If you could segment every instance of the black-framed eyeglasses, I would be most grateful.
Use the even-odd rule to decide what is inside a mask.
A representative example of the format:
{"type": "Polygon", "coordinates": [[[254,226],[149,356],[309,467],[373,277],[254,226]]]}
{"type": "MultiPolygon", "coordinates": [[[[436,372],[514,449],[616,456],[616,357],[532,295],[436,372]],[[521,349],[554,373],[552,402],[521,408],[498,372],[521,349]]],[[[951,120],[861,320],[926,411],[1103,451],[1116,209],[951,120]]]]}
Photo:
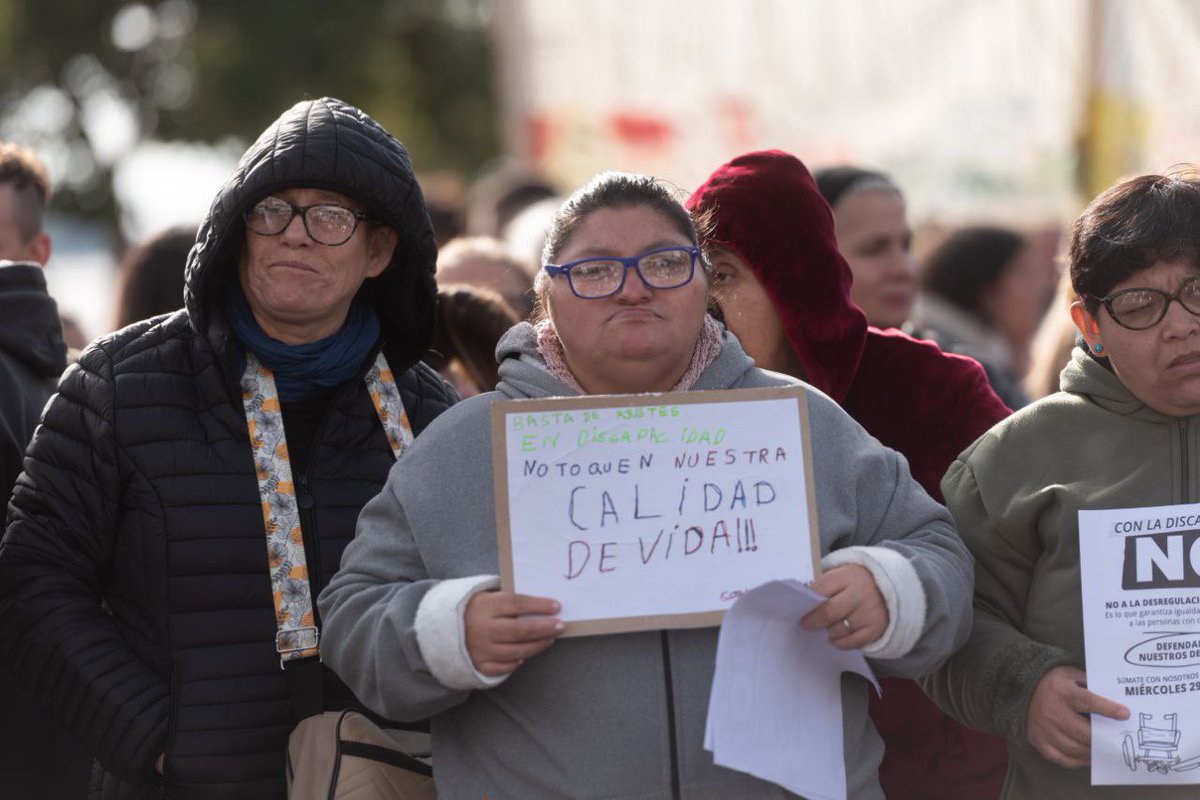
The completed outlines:
{"type": "Polygon", "coordinates": [[[693,279],[696,261],[699,255],[698,248],[677,246],[653,250],[631,257],[611,257],[587,258],[561,265],[546,265],[542,268],[551,276],[565,275],[573,294],[584,299],[598,299],[616,294],[624,285],[629,269],[633,268],[646,286],[656,289],[670,289],[685,285],[693,279]]]}
{"type": "Polygon", "coordinates": [[[1144,330],[1156,326],[1165,316],[1171,301],[1175,300],[1189,313],[1200,316],[1200,274],[1184,281],[1174,293],[1168,293],[1152,288],[1131,288],[1118,291],[1102,298],[1094,298],[1104,305],[1112,319],[1123,327],[1133,330],[1144,330]]]}
{"type": "Polygon", "coordinates": [[[267,196],[243,213],[243,217],[247,228],[256,234],[264,236],[275,236],[281,234],[288,226],[296,215],[300,215],[307,233],[315,241],[326,246],[339,246],[346,243],[353,235],[360,221],[371,219],[368,214],[331,203],[316,204],[308,206],[298,206],[276,196],[267,196]]]}

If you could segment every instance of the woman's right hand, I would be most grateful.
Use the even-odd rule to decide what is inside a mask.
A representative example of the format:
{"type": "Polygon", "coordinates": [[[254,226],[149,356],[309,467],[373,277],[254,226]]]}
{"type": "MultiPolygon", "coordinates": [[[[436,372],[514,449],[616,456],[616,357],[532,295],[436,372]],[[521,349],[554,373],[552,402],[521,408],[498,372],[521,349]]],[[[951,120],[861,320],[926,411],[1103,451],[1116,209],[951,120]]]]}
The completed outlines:
{"type": "Polygon", "coordinates": [[[553,616],[560,611],[561,605],[556,600],[504,591],[488,591],[475,594],[468,602],[464,615],[465,635],[468,653],[476,670],[486,677],[499,677],[509,674],[527,659],[548,648],[564,629],[562,621],[553,616]]]}
{"type": "Polygon", "coordinates": [[[1046,759],[1063,767],[1076,768],[1090,764],[1091,724],[1085,714],[1097,714],[1117,720],[1129,719],[1130,712],[1125,706],[1086,690],[1086,672],[1074,667],[1058,666],[1046,672],[1036,686],[1031,700],[1027,717],[1026,734],[1029,741],[1046,759]]]}

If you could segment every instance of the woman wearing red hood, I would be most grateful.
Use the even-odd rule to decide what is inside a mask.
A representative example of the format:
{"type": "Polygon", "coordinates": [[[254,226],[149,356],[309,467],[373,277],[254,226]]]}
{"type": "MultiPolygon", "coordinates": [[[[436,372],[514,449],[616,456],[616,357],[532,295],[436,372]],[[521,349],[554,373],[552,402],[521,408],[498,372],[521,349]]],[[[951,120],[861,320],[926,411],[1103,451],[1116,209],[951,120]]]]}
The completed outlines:
{"type": "MultiPolygon", "coordinates": [[[[777,150],[745,154],[718,168],[687,202],[690,209],[710,215],[714,297],[722,307],[727,325],[760,367],[798,376],[828,394],[878,440],[907,456],[914,478],[941,503],[939,481],[957,455],[1010,411],[990,388],[984,370],[972,359],[943,353],[935,344],[867,326],[863,313],[850,302],[851,272],[837,249],[832,215],[807,168],[795,157],[777,150]]],[[[884,700],[872,699],[871,716],[887,747],[879,776],[888,798],[954,799],[998,797],[1008,761],[1003,741],[974,732],[943,715],[911,680],[884,679],[884,700]]]]}

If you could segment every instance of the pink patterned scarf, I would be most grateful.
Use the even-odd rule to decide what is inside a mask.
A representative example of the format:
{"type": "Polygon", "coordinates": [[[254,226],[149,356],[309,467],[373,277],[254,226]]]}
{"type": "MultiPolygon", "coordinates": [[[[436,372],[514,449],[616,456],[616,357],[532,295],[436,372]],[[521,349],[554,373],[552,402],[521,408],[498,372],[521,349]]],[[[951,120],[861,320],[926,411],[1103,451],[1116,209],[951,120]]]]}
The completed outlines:
{"type": "MultiPolygon", "coordinates": [[[[703,372],[715,361],[721,350],[722,338],[722,327],[707,313],[688,367],[677,383],[670,391],[685,391],[691,388],[703,372]]],[[[550,322],[547,318],[536,325],[537,347],[550,372],[564,384],[582,394],[587,394],[568,368],[562,343],[550,322]]]]}

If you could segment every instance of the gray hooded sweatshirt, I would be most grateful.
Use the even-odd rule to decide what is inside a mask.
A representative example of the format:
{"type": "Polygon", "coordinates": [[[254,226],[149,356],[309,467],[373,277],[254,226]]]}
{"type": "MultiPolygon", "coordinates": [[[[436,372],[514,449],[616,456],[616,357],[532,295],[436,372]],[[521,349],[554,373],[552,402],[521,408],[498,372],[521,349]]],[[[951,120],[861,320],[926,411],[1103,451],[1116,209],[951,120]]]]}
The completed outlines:
{"type": "MultiPolygon", "coordinates": [[[[576,394],[545,369],[532,326],[522,323],[507,333],[498,346],[501,381],[495,392],[470,398],[441,415],[397,462],[382,493],[365,507],[339,572],[320,596],[324,658],[366,704],[391,719],[431,718],[439,796],[450,798],[778,798],[791,796],[778,786],[714,764],[702,745],[718,628],[604,635],[560,640],[501,680],[486,678],[473,670],[463,639],[462,612],[472,592],[493,587],[498,569],[492,465],[491,403],[500,398],[539,398],[576,394]]],[[[971,561],[946,512],[911,479],[905,458],[879,444],[824,394],[808,389],[816,493],[823,566],[857,562],[870,569],[888,603],[892,621],[882,638],[865,650],[878,673],[912,677],[932,669],[966,638],[970,621],[971,561]]],[[[843,728],[849,797],[883,798],[876,775],[883,747],[867,715],[868,683],[855,674],[842,678],[843,728]]],[[[719,358],[699,377],[693,391],[792,385],[794,379],[756,369],[733,337],[726,334],[719,358]]]]}

